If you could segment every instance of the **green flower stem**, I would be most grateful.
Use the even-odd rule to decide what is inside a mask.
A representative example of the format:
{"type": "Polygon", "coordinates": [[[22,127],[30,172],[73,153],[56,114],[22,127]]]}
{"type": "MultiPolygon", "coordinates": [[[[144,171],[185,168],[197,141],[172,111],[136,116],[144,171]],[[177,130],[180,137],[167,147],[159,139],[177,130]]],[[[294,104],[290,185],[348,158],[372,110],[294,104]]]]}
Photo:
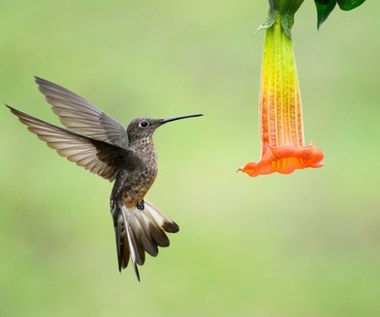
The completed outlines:
{"type": "Polygon", "coordinates": [[[259,27],[259,29],[266,29],[272,26],[279,17],[279,19],[282,27],[287,36],[291,38],[291,29],[294,23],[294,16],[296,12],[304,1],[305,0],[268,0],[269,4],[269,9],[268,18],[266,22],[259,27]]]}

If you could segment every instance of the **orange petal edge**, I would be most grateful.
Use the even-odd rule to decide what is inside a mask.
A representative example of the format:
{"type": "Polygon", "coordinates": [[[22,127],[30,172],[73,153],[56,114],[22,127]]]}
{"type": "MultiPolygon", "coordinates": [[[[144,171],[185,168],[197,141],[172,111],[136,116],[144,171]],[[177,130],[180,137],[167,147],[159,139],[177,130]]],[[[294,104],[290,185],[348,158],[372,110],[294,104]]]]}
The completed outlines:
{"type": "Polygon", "coordinates": [[[238,170],[243,172],[252,177],[269,174],[276,172],[283,174],[292,174],[296,169],[313,168],[318,168],[323,166],[322,159],[323,161],[324,156],[323,152],[313,144],[307,146],[297,147],[289,145],[285,146],[273,147],[265,143],[262,157],[259,162],[252,162],[248,163],[243,167],[238,170]]]}

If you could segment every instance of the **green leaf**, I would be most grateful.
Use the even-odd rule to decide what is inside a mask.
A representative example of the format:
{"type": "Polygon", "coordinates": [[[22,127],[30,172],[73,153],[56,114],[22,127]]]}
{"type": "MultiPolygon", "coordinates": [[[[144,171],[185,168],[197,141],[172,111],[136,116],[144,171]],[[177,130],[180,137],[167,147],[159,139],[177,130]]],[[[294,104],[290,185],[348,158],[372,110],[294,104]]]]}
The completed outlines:
{"type": "MultiPolygon", "coordinates": [[[[323,22],[327,19],[329,15],[333,10],[334,9],[336,4],[336,0],[314,0],[315,2],[316,7],[317,11],[317,26],[318,30],[319,28],[323,22]]],[[[351,0],[354,1],[356,0],[351,0]]]]}
{"type": "Polygon", "coordinates": [[[318,20],[317,24],[318,30],[321,25],[328,17],[335,7],[335,6],[337,2],[341,10],[348,11],[353,9],[359,6],[366,1],[364,0],[314,0],[316,6],[317,12],[318,20]]]}
{"type": "Polygon", "coordinates": [[[366,0],[337,0],[339,6],[341,10],[347,11],[351,10],[361,5],[366,0]]]}

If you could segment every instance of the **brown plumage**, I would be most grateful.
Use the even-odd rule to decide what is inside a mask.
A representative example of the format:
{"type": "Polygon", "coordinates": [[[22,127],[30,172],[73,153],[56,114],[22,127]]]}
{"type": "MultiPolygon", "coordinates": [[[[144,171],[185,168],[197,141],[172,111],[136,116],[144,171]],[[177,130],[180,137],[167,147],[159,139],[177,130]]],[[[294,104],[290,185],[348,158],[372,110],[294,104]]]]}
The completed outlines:
{"type": "Polygon", "coordinates": [[[169,247],[169,240],[165,232],[173,233],[178,232],[179,226],[144,198],[153,183],[157,174],[157,157],[152,138],[154,131],[165,123],[181,119],[201,116],[201,114],[196,114],[163,119],[139,118],[132,120],[126,129],[115,120],[78,95],[60,86],[46,80],[36,77],[36,82],[65,128],[56,126],[36,118],[7,105],[11,111],[28,129],[61,155],[90,171],[110,181],[115,181],[110,198],[110,204],[114,227],[119,271],[126,268],[130,258],[139,281],[140,279],[137,265],[143,265],[145,261],[145,251],[152,256],[158,255],[158,247],[169,247]]]}

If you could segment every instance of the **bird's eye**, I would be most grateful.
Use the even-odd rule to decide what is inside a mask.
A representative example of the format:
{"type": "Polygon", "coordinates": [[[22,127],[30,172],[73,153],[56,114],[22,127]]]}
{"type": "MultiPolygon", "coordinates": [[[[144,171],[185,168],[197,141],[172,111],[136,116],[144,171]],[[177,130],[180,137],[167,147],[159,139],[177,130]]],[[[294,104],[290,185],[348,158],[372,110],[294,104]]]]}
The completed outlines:
{"type": "Polygon", "coordinates": [[[149,126],[149,122],[147,121],[142,121],[139,125],[140,127],[145,128],[149,126]]]}

